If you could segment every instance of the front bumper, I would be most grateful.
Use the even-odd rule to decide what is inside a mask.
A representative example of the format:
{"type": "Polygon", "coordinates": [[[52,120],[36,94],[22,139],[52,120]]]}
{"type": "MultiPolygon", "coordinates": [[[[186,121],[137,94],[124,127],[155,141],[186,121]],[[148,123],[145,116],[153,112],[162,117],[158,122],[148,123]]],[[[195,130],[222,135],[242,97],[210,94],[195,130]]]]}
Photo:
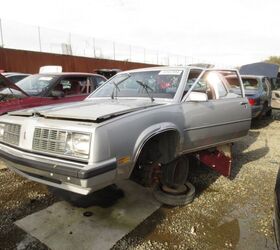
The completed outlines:
{"type": "Polygon", "coordinates": [[[89,165],[82,163],[59,159],[27,152],[2,144],[0,144],[0,158],[5,161],[8,167],[23,176],[31,180],[51,186],[67,190],[73,192],[85,195],[93,191],[95,191],[113,183],[116,177],[116,170],[117,164],[115,158],[105,161],[89,165]]]}

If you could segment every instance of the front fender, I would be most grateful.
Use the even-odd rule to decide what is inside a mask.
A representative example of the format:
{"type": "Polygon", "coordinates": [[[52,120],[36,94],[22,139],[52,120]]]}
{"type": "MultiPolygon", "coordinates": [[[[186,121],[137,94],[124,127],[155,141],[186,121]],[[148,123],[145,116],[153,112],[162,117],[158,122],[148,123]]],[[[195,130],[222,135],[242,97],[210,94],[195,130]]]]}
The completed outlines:
{"type": "Polygon", "coordinates": [[[136,163],[142,149],[147,141],[154,136],[167,131],[175,131],[179,134],[180,138],[180,149],[183,144],[184,138],[183,133],[174,123],[168,122],[162,122],[164,123],[155,124],[145,129],[138,137],[134,146],[133,153],[132,161],[133,163],[133,167],[134,167],[136,163]]]}

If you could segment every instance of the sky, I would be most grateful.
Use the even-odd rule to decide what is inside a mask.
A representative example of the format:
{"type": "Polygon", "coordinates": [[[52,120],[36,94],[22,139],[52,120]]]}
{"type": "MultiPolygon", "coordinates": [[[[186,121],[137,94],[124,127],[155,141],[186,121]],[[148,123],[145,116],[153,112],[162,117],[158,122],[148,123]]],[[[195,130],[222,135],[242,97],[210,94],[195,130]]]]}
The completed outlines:
{"type": "MultiPolygon", "coordinates": [[[[3,21],[9,20],[25,24],[29,24],[102,39],[130,45],[135,45],[156,51],[162,51],[191,58],[193,62],[207,62],[222,65],[235,66],[263,60],[272,55],[280,55],[280,34],[279,30],[280,22],[279,14],[280,8],[280,0],[162,0],[81,0],[77,1],[55,0],[42,1],[34,0],[11,0],[7,1],[1,0],[0,17],[3,21]]],[[[13,28],[3,29],[5,39],[5,32],[12,32],[13,28]]],[[[18,28],[13,33],[20,32],[18,28]]]]}

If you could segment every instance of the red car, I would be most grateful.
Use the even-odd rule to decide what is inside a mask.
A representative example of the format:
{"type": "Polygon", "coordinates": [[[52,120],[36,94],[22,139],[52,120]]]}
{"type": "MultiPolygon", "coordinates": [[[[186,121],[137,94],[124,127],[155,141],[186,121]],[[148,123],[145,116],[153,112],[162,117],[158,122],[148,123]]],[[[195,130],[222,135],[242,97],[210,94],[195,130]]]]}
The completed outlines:
{"type": "Polygon", "coordinates": [[[14,84],[10,82],[7,78],[0,74],[0,115],[11,111],[39,106],[78,101],[85,99],[90,93],[100,85],[107,80],[105,77],[97,74],[83,73],[57,73],[51,74],[39,74],[31,75],[14,84]]]}

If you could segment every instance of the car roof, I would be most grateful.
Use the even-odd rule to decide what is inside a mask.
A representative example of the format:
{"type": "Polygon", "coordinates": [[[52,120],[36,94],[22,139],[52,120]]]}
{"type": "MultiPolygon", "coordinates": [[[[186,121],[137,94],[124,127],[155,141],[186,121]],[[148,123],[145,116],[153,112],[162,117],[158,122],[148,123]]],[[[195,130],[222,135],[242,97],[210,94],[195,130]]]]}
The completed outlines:
{"type": "Polygon", "coordinates": [[[52,76],[99,76],[103,78],[105,78],[105,77],[99,74],[94,73],[90,73],[76,72],[58,72],[60,73],[55,72],[53,73],[38,73],[33,75],[37,75],[52,76]]]}
{"type": "Polygon", "coordinates": [[[204,68],[189,66],[159,66],[155,67],[150,67],[137,69],[133,69],[125,71],[119,72],[121,73],[138,72],[152,71],[161,70],[178,70],[195,69],[199,69],[204,70],[204,68]]]}
{"type": "Polygon", "coordinates": [[[227,68],[206,68],[194,66],[160,66],[156,67],[150,67],[138,69],[134,69],[120,72],[120,74],[123,73],[138,72],[142,72],[154,70],[154,71],[159,70],[186,70],[195,69],[209,71],[215,70],[217,71],[221,70],[226,71],[238,71],[237,69],[227,68]]]}

